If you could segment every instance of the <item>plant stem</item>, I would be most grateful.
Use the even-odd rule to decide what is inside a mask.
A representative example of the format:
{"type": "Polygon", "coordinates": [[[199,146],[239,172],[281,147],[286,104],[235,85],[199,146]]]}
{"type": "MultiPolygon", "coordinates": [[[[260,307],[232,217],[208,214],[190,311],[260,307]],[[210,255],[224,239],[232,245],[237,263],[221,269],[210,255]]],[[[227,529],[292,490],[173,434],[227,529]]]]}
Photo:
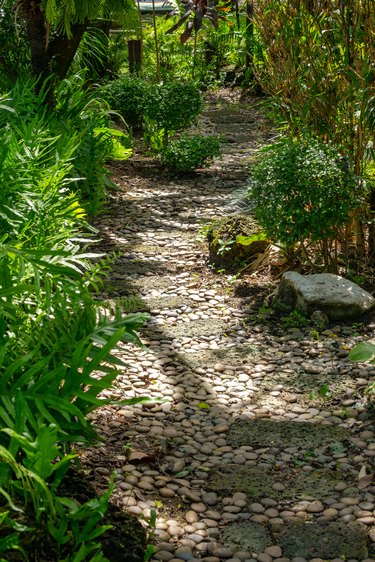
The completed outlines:
{"type": "Polygon", "coordinates": [[[160,62],[160,58],[158,40],[156,21],[155,2],[155,0],[152,0],[153,16],[154,39],[155,45],[156,60],[157,74],[157,79],[159,83],[161,81],[160,62]]]}

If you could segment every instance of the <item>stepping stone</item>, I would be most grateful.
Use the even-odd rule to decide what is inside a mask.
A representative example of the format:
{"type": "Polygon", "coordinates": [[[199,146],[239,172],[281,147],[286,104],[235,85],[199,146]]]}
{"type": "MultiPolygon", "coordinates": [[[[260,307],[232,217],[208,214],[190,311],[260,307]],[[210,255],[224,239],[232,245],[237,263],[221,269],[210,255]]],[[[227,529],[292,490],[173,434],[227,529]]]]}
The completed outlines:
{"type": "Polygon", "coordinates": [[[150,310],[157,309],[167,309],[171,310],[173,309],[177,309],[185,305],[191,305],[191,300],[187,297],[162,295],[161,296],[149,298],[144,298],[145,302],[150,310]]]}
{"type": "MultiPolygon", "coordinates": [[[[187,323],[182,323],[172,326],[164,324],[156,331],[158,335],[162,329],[164,339],[179,339],[185,337],[195,338],[204,335],[206,336],[223,334],[227,328],[227,322],[220,320],[209,319],[211,320],[197,320],[187,323]]],[[[146,332],[151,337],[154,329],[150,328],[146,332]]]]}
{"type": "Polygon", "coordinates": [[[350,370],[344,373],[339,371],[328,372],[324,371],[322,373],[312,375],[303,371],[299,367],[295,367],[296,370],[292,373],[278,370],[270,375],[266,375],[262,380],[260,387],[265,388],[279,384],[283,384],[286,390],[288,386],[307,394],[306,399],[311,392],[318,393],[320,388],[324,385],[328,386],[333,396],[339,395],[340,393],[344,393],[358,376],[350,370]]]}
{"type": "Polygon", "coordinates": [[[212,471],[208,481],[208,489],[224,495],[242,492],[248,496],[250,504],[253,499],[266,497],[278,500],[282,499],[297,500],[322,500],[335,494],[335,486],[344,478],[341,472],[328,469],[318,469],[308,473],[299,468],[283,468],[282,472],[275,471],[274,467],[264,468],[234,464],[228,464],[212,471]]]}
{"type": "Polygon", "coordinates": [[[337,558],[363,560],[368,557],[366,528],[355,524],[347,525],[343,523],[332,522],[323,524],[317,523],[311,523],[300,526],[289,525],[280,530],[278,534],[277,543],[282,549],[284,556],[291,559],[295,557],[302,557],[306,559],[319,558],[324,560],[337,558]]]}
{"type": "Polygon", "coordinates": [[[306,449],[316,448],[316,447],[344,441],[351,437],[351,433],[345,429],[333,426],[315,424],[306,422],[277,421],[262,419],[254,420],[238,420],[233,423],[227,436],[228,443],[234,447],[247,446],[252,446],[257,448],[264,447],[277,447],[281,448],[290,447],[298,447],[306,449]]]}
{"type": "Polygon", "coordinates": [[[221,540],[222,544],[234,551],[243,550],[260,554],[268,547],[275,544],[281,547],[284,557],[291,559],[299,557],[306,559],[318,558],[324,560],[337,558],[363,560],[368,557],[366,528],[355,524],[349,526],[342,523],[309,523],[302,525],[287,525],[278,530],[274,528],[271,534],[267,526],[247,521],[229,524],[222,533],[221,540]]]}
{"type": "Polygon", "coordinates": [[[228,349],[221,346],[221,350],[207,350],[196,353],[179,353],[178,356],[180,362],[188,366],[193,370],[204,365],[207,367],[212,367],[219,362],[223,362],[228,365],[235,366],[250,364],[254,363],[257,359],[261,357],[261,349],[254,345],[241,345],[232,347],[228,349]]]}
{"type": "Polygon", "coordinates": [[[274,544],[274,540],[266,527],[260,524],[251,522],[240,522],[238,523],[233,523],[225,527],[224,531],[222,532],[221,541],[226,547],[231,549],[233,552],[240,551],[246,551],[259,553],[263,552],[266,548],[274,544]]]}

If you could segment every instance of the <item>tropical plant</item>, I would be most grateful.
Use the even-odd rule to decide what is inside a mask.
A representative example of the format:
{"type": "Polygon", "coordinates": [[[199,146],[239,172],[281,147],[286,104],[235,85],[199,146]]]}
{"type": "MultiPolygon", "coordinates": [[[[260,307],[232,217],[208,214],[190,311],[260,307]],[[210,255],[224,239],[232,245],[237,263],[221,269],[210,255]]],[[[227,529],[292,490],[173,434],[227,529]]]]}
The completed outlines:
{"type": "Polygon", "coordinates": [[[343,158],[334,146],[311,139],[300,140],[289,138],[283,138],[262,151],[262,156],[252,168],[247,198],[249,204],[255,211],[256,217],[270,238],[292,251],[298,243],[303,247],[312,242],[320,244],[326,268],[336,263],[336,256],[332,254],[332,241],[338,238],[338,228],[349,222],[349,214],[360,202],[360,194],[357,180],[347,160],[343,158]]]}
{"type": "Polygon", "coordinates": [[[208,167],[213,158],[221,156],[220,143],[220,139],[214,136],[194,135],[183,134],[179,139],[170,141],[161,154],[162,163],[170,170],[178,173],[191,171],[197,168],[208,167]]]}
{"type": "Polygon", "coordinates": [[[92,293],[98,291],[109,267],[109,260],[88,250],[94,231],[86,222],[86,214],[74,189],[92,180],[77,176],[77,171],[91,165],[100,167],[113,149],[112,134],[100,106],[76,84],[66,80],[60,87],[55,114],[45,108],[43,89],[36,96],[32,83],[18,84],[9,95],[0,99],[0,182],[3,187],[0,194],[0,493],[8,506],[0,518],[1,529],[0,552],[15,549],[22,553],[22,533],[36,530],[58,546],[56,560],[74,562],[82,560],[105,561],[97,538],[109,528],[100,523],[107,505],[109,494],[80,506],[71,500],[57,495],[57,490],[75,456],[70,451],[72,444],[98,439],[87,415],[108,401],[101,393],[110,387],[124,365],[117,352],[117,345],[141,345],[136,333],[147,317],[141,314],[123,316],[120,310],[108,311],[92,293]],[[100,147],[90,157],[83,148],[87,137],[100,147]]]}
{"type": "MultiPolygon", "coordinates": [[[[80,194],[81,202],[89,212],[95,213],[106,199],[106,189],[115,187],[109,179],[109,173],[104,164],[111,159],[126,159],[132,154],[129,135],[111,127],[111,113],[106,102],[98,96],[96,89],[85,89],[84,75],[78,75],[70,79],[65,79],[59,86],[56,93],[54,113],[45,110],[45,93],[42,89],[36,96],[33,81],[19,82],[13,89],[7,102],[8,107],[12,110],[12,114],[3,112],[4,122],[12,127],[7,134],[4,128],[5,143],[2,148],[3,151],[11,149],[17,152],[17,137],[22,137],[20,150],[25,152],[25,158],[30,163],[29,172],[43,176],[44,166],[54,163],[55,175],[48,175],[49,181],[59,181],[63,175],[66,176],[66,166],[70,169],[70,177],[64,179],[64,186],[80,194]],[[64,169],[59,172],[59,165],[64,169]]],[[[10,172],[10,185],[16,184],[19,178],[18,171],[12,172],[13,155],[7,168],[10,172]]],[[[25,174],[24,169],[19,167],[19,174],[25,174]]]]}
{"type": "MultiPolygon", "coordinates": [[[[88,28],[98,26],[98,20],[103,19],[109,21],[116,19],[126,27],[133,27],[138,25],[137,11],[134,4],[131,0],[95,0],[90,2],[79,0],[66,1],[62,0],[8,0],[3,9],[9,13],[13,11],[24,21],[27,39],[31,54],[31,66],[34,77],[40,78],[38,88],[47,80],[53,77],[52,82],[65,78],[82,39],[84,33],[88,28]]],[[[46,99],[51,102],[51,93],[46,99]]]]}
{"type": "Polygon", "coordinates": [[[57,431],[53,425],[46,426],[41,425],[35,441],[27,434],[18,434],[12,430],[6,430],[19,444],[24,456],[21,462],[4,447],[0,445],[0,458],[1,492],[14,514],[12,521],[8,517],[2,520],[2,532],[5,533],[3,551],[16,548],[26,555],[22,545],[33,541],[26,536],[32,531],[35,537],[35,529],[17,523],[17,518],[27,521],[33,521],[37,528],[36,541],[39,533],[43,533],[44,537],[40,546],[44,550],[48,549],[48,557],[60,562],[72,562],[82,560],[91,560],[91,562],[108,562],[108,559],[103,556],[101,543],[97,540],[112,526],[101,524],[108,508],[108,502],[113,489],[113,483],[101,497],[91,499],[82,504],[70,498],[58,496],[58,489],[76,454],[64,455],[56,445],[57,431]],[[8,526],[9,532],[5,534],[8,526]]]}
{"type": "MultiPolygon", "coordinates": [[[[193,30],[197,34],[202,27],[204,18],[211,22],[211,23],[216,29],[218,25],[218,14],[215,8],[209,6],[207,0],[181,0],[181,5],[184,10],[184,12],[176,23],[169,29],[167,33],[171,33],[186,23],[185,29],[180,38],[181,43],[185,42],[192,36],[193,30]]],[[[178,8],[177,8],[173,15],[178,13],[178,8]]]]}
{"type": "MultiPolygon", "coordinates": [[[[19,109],[20,101],[16,92],[0,112],[0,122],[8,122],[0,131],[0,182],[4,187],[0,196],[0,337],[2,344],[0,355],[0,383],[1,391],[0,426],[33,435],[40,423],[54,423],[59,430],[60,441],[71,440],[73,434],[80,439],[89,436],[90,430],[85,415],[99,404],[97,396],[101,389],[111,385],[117,372],[109,366],[122,364],[111,352],[118,342],[140,343],[134,331],[141,326],[145,317],[139,314],[123,318],[118,311],[111,319],[91,295],[91,291],[97,290],[109,264],[103,259],[93,266],[90,260],[101,258],[86,249],[94,230],[85,222],[85,213],[76,195],[68,191],[75,182],[75,166],[81,137],[69,123],[77,104],[73,103],[65,121],[66,133],[62,134],[56,118],[44,109],[40,96],[34,97],[26,86],[21,92],[31,96],[35,109],[25,119],[19,109]],[[17,426],[18,420],[22,420],[22,427],[17,426]]],[[[57,107],[57,115],[62,116],[62,107],[57,107]]],[[[81,107],[76,112],[81,116],[81,107]]]]}

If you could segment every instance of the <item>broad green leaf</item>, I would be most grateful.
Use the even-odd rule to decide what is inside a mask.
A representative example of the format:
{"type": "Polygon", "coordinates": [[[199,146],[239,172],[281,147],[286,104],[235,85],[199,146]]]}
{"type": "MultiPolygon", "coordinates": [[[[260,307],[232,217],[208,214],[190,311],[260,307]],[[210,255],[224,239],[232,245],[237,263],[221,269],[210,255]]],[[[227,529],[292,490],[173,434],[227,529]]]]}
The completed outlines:
{"type": "Polygon", "coordinates": [[[12,533],[1,539],[0,540],[0,552],[5,552],[12,549],[23,551],[19,544],[20,540],[19,535],[19,533],[15,532],[17,533],[12,533]]]}
{"type": "Polygon", "coordinates": [[[210,409],[211,406],[208,404],[204,402],[199,402],[197,405],[198,408],[203,409],[210,409]]]}
{"type": "Polygon", "coordinates": [[[375,345],[370,342],[360,342],[350,351],[349,356],[349,360],[357,362],[365,362],[374,359],[375,355],[375,345]]]}
{"type": "Polygon", "coordinates": [[[252,244],[253,242],[267,240],[267,236],[265,232],[260,232],[250,236],[246,236],[238,235],[236,238],[236,242],[244,246],[247,246],[252,244]]]}

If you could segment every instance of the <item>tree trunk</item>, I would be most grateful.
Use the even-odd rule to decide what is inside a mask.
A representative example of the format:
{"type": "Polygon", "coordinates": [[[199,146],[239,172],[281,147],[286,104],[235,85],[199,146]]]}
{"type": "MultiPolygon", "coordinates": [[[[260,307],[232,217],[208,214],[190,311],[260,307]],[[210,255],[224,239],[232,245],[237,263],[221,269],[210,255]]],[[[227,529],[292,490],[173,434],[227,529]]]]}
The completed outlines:
{"type": "Polygon", "coordinates": [[[64,34],[56,34],[51,40],[48,47],[48,54],[50,71],[57,76],[60,81],[65,78],[71,64],[81,41],[83,34],[87,27],[88,23],[77,23],[71,26],[71,38],[64,34]]]}
{"type": "Polygon", "coordinates": [[[49,61],[49,57],[47,51],[48,36],[45,18],[40,1],[26,0],[22,0],[20,4],[20,11],[25,19],[26,31],[28,36],[31,53],[31,63],[33,75],[37,78],[40,78],[39,84],[42,85],[44,81],[50,76],[49,61]]]}
{"type": "Polygon", "coordinates": [[[38,80],[36,87],[37,92],[41,91],[46,80],[50,80],[49,87],[46,93],[46,101],[49,105],[53,105],[53,78],[60,80],[65,78],[72,61],[79,45],[86,27],[86,23],[76,24],[72,25],[72,36],[68,37],[64,34],[60,34],[56,33],[50,37],[50,32],[42,6],[41,0],[20,0],[20,12],[24,19],[31,52],[31,61],[32,73],[38,80]]]}

